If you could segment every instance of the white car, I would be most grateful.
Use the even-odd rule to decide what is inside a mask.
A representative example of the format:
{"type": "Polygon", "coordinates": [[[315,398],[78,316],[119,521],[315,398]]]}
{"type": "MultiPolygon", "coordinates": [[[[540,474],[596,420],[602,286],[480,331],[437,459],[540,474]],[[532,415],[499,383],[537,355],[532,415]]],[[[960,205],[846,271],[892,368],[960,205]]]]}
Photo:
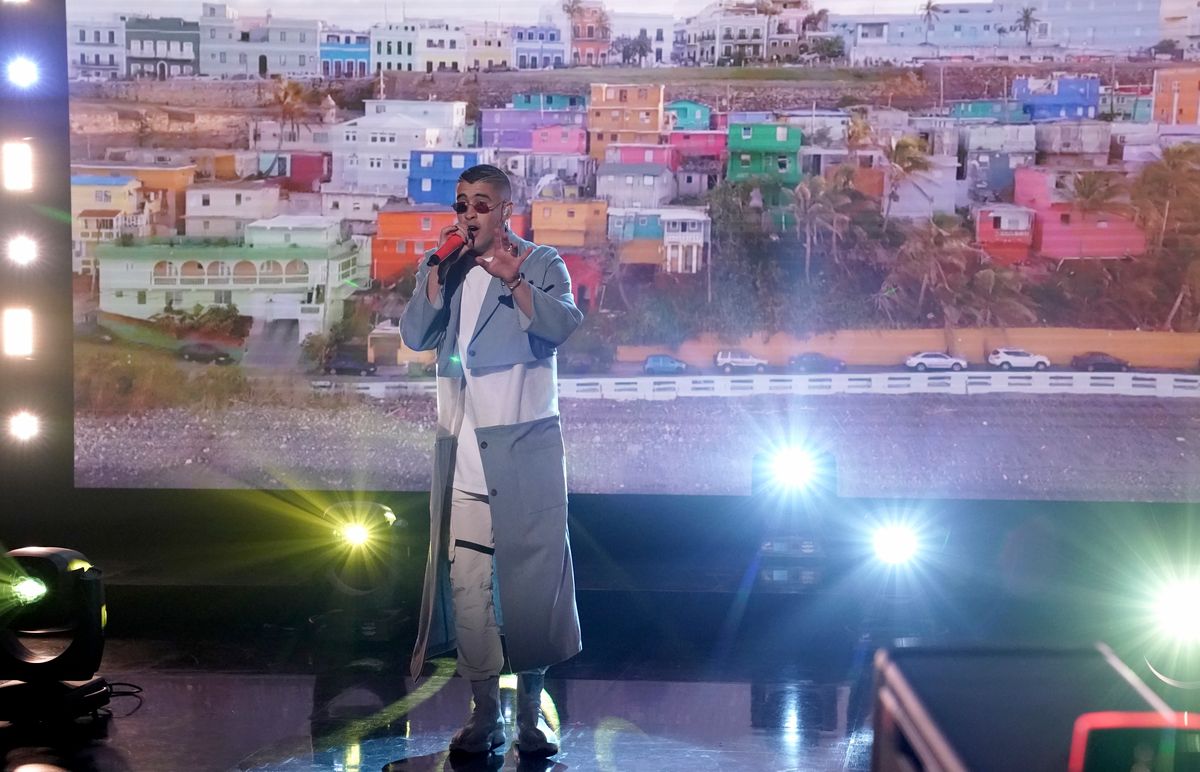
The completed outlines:
{"type": "Polygon", "coordinates": [[[1014,348],[997,348],[992,351],[988,358],[989,365],[1005,370],[1014,369],[1027,369],[1046,370],[1051,364],[1047,357],[1033,354],[1022,349],[1014,348]]]}
{"type": "Polygon", "coordinates": [[[954,357],[942,352],[919,352],[909,357],[905,362],[905,367],[921,371],[936,369],[959,371],[968,368],[968,363],[965,359],[954,357]]]}
{"type": "Polygon", "coordinates": [[[760,373],[765,372],[768,365],[768,361],[756,357],[742,350],[726,350],[717,352],[714,358],[714,363],[717,369],[727,374],[731,373],[736,369],[752,369],[760,373]]]}

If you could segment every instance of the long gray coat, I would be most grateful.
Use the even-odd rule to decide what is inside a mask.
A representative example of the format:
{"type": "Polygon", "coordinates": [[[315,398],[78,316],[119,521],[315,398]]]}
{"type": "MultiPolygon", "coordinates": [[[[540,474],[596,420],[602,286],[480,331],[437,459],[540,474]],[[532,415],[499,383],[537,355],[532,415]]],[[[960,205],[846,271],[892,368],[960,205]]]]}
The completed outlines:
{"type": "MultiPolygon", "coordinates": [[[[511,668],[517,672],[559,663],[582,650],[574,592],[573,569],[567,529],[567,497],[564,445],[558,415],[520,424],[477,428],[473,440],[479,443],[493,520],[494,562],[501,627],[511,668]]],[[[472,367],[512,365],[550,357],[582,321],[582,313],[575,306],[565,263],[553,247],[536,245],[520,271],[532,289],[534,315],[526,318],[497,277],[492,279],[467,353],[457,351],[462,272],[443,267],[443,289],[438,303],[429,303],[426,289],[429,277],[428,252],[419,267],[412,301],[405,309],[401,323],[403,341],[414,350],[438,349],[437,377],[462,377],[462,362],[472,367]]],[[[430,507],[430,539],[418,631],[410,666],[412,678],[417,678],[427,658],[449,651],[456,646],[447,550],[451,494],[458,438],[443,428],[441,419],[436,441],[430,507]]],[[[534,244],[514,237],[522,250],[534,244]]]]}

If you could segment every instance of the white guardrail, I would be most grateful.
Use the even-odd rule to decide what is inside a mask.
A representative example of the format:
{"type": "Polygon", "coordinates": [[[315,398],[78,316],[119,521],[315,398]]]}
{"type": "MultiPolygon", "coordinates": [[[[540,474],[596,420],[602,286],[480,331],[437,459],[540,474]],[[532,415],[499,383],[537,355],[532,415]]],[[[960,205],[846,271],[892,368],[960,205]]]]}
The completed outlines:
{"type": "MultiPolygon", "coordinates": [[[[659,400],[683,397],[734,397],[770,394],[808,396],[838,394],[938,394],[967,395],[992,393],[1144,396],[1161,397],[1200,397],[1200,375],[1163,373],[1009,372],[976,373],[887,373],[808,375],[775,375],[647,376],[559,379],[559,397],[566,399],[659,400]]],[[[350,381],[314,380],[310,384],[313,391],[350,392],[381,399],[402,395],[436,395],[436,384],[431,379],[416,381],[350,381]]]]}

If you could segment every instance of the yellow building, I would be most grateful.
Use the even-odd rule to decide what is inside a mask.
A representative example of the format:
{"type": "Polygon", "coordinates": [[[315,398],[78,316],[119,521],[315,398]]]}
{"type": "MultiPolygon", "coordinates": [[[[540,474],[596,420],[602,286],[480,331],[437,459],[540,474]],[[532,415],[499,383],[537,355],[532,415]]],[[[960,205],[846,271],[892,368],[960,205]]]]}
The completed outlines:
{"type": "Polygon", "coordinates": [[[80,175],[71,176],[72,266],[74,274],[91,274],[94,269],[94,248],[97,243],[115,240],[125,234],[135,237],[150,236],[149,222],[158,209],[158,200],[144,196],[141,182],[132,176],[80,175]]]}
{"type": "Polygon", "coordinates": [[[133,177],[141,183],[142,196],[146,201],[161,200],[160,209],[153,214],[150,224],[152,231],[150,235],[175,235],[183,232],[183,217],[185,213],[187,188],[195,181],[196,167],[195,163],[137,163],[106,161],[72,163],[72,175],[127,177],[133,177]]]}
{"type": "Polygon", "coordinates": [[[621,242],[619,250],[619,260],[622,264],[635,265],[650,265],[660,268],[664,262],[664,244],[662,240],[648,239],[633,239],[621,242]]]}
{"type": "Polygon", "coordinates": [[[536,200],[531,205],[534,237],[537,242],[560,248],[598,246],[606,241],[608,204],[600,200],[536,200]]]}
{"type": "Polygon", "coordinates": [[[589,155],[599,161],[604,160],[606,146],[614,142],[636,144],[663,144],[667,142],[669,129],[664,99],[665,85],[631,84],[617,85],[600,83],[591,85],[588,113],[589,155]]]}

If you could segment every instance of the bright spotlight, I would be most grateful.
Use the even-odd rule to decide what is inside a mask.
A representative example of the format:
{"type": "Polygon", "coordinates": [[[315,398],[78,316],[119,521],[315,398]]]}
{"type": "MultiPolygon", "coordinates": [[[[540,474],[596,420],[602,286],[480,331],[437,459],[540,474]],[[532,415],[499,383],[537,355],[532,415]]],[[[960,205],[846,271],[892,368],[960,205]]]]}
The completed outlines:
{"type": "Polygon", "coordinates": [[[1188,580],[1180,580],[1167,585],[1159,591],[1154,607],[1156,620],[1159,631],[1177,643],[1188,644],[1200,644],[1200,577],[1188,580]]]}
{"type": "Polygon", "coordinates": [[[11,416],[9,420],[9,430],[11,435],[16,439],[20,441],[28,441],[37,436],[39,432],[40,424],[38,417],[27,411],[21,411],[11,416]]]}
{"type": "Polygon", "coordinates": [[[879,560],[890,565],[900,565],[910,562],[916,555],[919,549],[919,541],[916,533],[911,527],[901,524],[892,524],[879,527],[875,529],[872,539],[875,554],[879,560]]]}
{"type": "Polygon", "coordinates": [[[803,448],[797,447],[789,447],[777,451],[770,462],[771,475],[775,486],[786,490],[799,491],[807,489],[813,482],[816,475],[816,466],[813,456],[803,448]]]}
{"type": "Polygon", "coordinates": [[[18,236],[8,240],[7,251],[7,255],[10,260],[15,263],[22,266],[31,264],[37,257],[38,250],[37,243],[32,239],[26,236],[18,236]]]}
{"type": "Polygon", "coordinates": [[[5,142],[0,150],[0,171],[3,181],[3,187],[10,191],[27,191],[33,189],[33,154],[32,145],[28,142],[5,142]]]}
{"type": "Polygon", "coordinates": [[[13,593],[19,603],[25,605],[35,602],[45,596],[47,590],[44,582],[39,579],[31,577],[24,577],[15,582],[12,586],[13,593]]]}
{"type": "Polygon", "coordinates": [[[39,80],[39,71],[35,62],[25,56],[18,56],[11,60],[7,67],[7,77],[12,84],[23,89],[33,86],[39,80]]]}
{"type": "Polygon", "coordinates": [[[353,546],[361,546],[367,543],[370,537],[370,530],[367,526],[357,523],[353,523],[345,527],[342,532],[343,538],[353,546]]]}
{"type": "Polygon", "coordinates": [[[6,308],[3,312],[0,328],[3,334],[3,352],[5,356],[16,357],[28,357],[33,355],[33,315],[32,310],[25,308],[6,308]]]}

